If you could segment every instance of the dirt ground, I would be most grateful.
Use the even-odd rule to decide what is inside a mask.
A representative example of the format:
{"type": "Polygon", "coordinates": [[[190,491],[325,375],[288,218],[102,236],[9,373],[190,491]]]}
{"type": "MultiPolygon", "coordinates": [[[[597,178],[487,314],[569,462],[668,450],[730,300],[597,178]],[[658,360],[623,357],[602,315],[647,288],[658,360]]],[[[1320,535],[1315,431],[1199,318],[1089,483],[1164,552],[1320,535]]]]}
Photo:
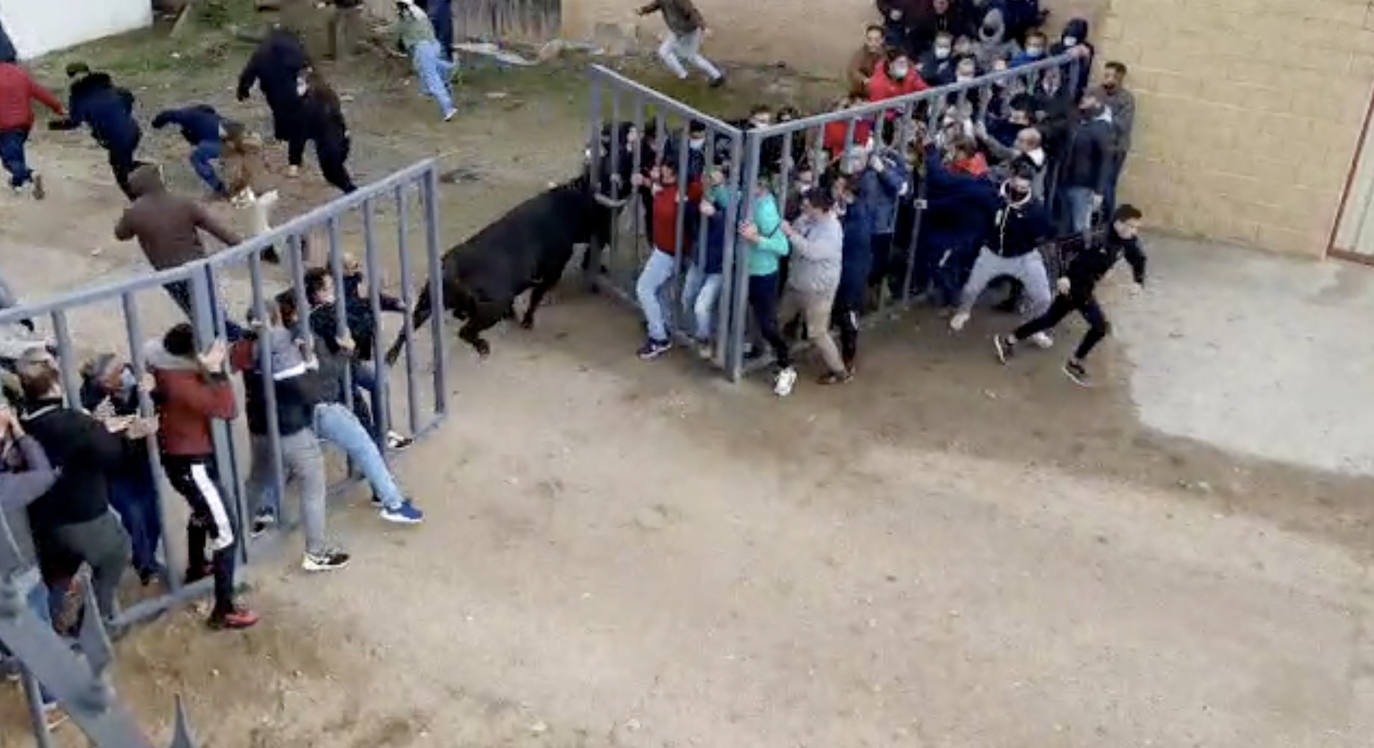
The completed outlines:
{"type": "MultiPolygon", "coordinates": [[[[120,644],[115,676],[122,699],[164,736],[175,693],[184,695],[199,737],[216,748],[439,746],[1007,746],[1364,746],[1374,726],[1374,645],[1370,637],[1370,479],[1230,453],[1204,442],[1165,436],[1140,425],[1128,378],[1135,365],[1109,340],[1096,363],[1104,380],[1094,391],[1071,388],[1057,370],[1059,355],[1029,355],[1010,371],[993,364],[982,335],[1000,320],[985,315],[966,336],[952,337],[933,314],[916,314],[864,336],[861,376],[849,387],[824,391],[804,379],[794,398],[779,403],[756,381],[731,386],[683,352],[646,365],[632,357],[641,333],[635,314],[567,284],[534,331],[498,328],[487,362],[449,345],[453,417],[398,460],[398,475],[430,516],[420,529],[379,525],[359,493],[331,513],[331,529],[356,557],[341,573],[305,577],[291,552],[271,553],[252,567],[250,599],[265,621],[249,633],[207,634],[188,610],[136,630],[120,644]]],[[[479,177],[443,187],[444,244],[450,244],[576,166],[586,125],[580,61],[527,71],[476,71],[465,77],[459,120],[444,126],[397,69],[377,64],[331,69],[351,117],[359,182],[432,154],[479,177]]],[[[140,269],[137,249],[108,239],[120,206],[102,160],[82,135],[35,137],[34,159],[49,176],[53,195],[41,206],[0,197],[0,254],[5,274],[31,297],[140,269]]],[[[138,83],[143,115],[166,103],[203,99],[261,126],[264,108],[232,102],[231,73],[247,53],[235,43],[187,53],[194,63],[168,64],[153,36],[82,50],[138,83]]],[[[721,114],[736,115],[772,74],[739,70],[734,93],[691,95],[721,114]]],[[[196,189],[178,138],[167,132],[150,141],[181,188],[196,189]]],[[[17,698],[0,697],[0,747],[24,745],[17,698]]],[[[292,186],[288,213],[330,197],[314,173],[292,186]]],[[[815,81],[791,80],[772,94],[807,99],[824,91],[815,81]]],[[[106,334],[99,319],[81,318],[74,327],[85,341],[106,334]]],[[[59,743],[82,744],[70,726],[59,743]]]]}

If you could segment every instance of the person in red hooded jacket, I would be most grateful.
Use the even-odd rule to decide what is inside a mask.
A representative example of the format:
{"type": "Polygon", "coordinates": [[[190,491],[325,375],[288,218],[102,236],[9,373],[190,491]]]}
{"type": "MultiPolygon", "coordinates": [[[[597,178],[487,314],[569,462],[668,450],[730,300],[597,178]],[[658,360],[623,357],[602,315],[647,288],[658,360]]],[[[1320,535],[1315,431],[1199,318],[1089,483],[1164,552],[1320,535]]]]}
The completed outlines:
{"type": "MultiPolygon", "coordinates": [[[[886,60],[878,63],[868,83],[868,96],[870,102],[882,101],[925,90],[929,87],[915,70],[907,53],[900,51],[893,51],[886,60]]],[[[893,111],[888,113],[888,118],[892,119],[897,114],[893,111]]]]}
{"type": "Polygon", "coordinates": [[[51,93],[35,82],[26,70],[12,61],[0,62],[0,161],[11,176],[10,185],[17,191],[22,191],[27,184],[32,184],[34,197],[41,200],[44,195],[41,176],[32,171],[27,164],[25,154],[25,145],[34,121],[34,116],[31,101],[37,99],[60,117],[65,115],[60,101],[51,93]]]}

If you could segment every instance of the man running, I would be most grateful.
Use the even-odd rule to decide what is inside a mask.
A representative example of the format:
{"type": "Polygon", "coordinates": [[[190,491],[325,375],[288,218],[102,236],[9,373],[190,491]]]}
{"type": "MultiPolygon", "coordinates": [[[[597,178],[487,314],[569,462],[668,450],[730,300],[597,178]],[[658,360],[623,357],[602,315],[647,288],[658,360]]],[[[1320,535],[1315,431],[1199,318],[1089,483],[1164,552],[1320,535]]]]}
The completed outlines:
{"type": "Polygon", "coordinates": [[[1123,255],[1132,268],[1135,282],[1143,288],[1145,280],[1146,258],[1139,245],[1138,234],[1143,213],[1133,206],[1123,204],[1114,213],[1112,224],[1086,238],[1081,249],[1070,259],[1064,274],[1057,282],[1058,294],[1045,314],[1020,326],[1009,335],[995,335],[993,341],[999,359],[1005,364],[1014,354],[1016,345],[1028,337],[1053,328],[1072,311],[1078,311],[1089,324],[1089,329],[1077,349],[1064,367],[1064,373],[1081,386],[1092,386],[1083,362],[1092,350],[1110,331],[1110,326],[1094,294],[1095,286],[1123,255]]]}
{"type": "Polygon", "coordinates": [[[640,15],[647,15],[661,10],[670,33],[657,51],[665,65],[680,79],[685,79],[689,76],[682,64],[683,57],[708,75],[711,87],[718,87],[724,83],[724,74],[700,53],[700,46],[706,31],[704,19],[691,0],[654,0],[636,11],[640,15]]]}

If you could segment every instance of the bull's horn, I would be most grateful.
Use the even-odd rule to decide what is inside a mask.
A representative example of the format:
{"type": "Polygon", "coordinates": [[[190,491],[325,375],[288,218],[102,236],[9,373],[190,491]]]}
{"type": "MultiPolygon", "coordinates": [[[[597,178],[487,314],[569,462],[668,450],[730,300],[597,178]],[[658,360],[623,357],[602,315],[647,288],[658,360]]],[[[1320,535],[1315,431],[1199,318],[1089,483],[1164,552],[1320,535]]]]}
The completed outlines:
{"type": "Polygon", "coordinates": [[[619,208],[624,206],[627,202],[628,198],[622,199],[617,201],[598,193],[594,195],[596,202],[605,207],[612,208],[619,208]]]}

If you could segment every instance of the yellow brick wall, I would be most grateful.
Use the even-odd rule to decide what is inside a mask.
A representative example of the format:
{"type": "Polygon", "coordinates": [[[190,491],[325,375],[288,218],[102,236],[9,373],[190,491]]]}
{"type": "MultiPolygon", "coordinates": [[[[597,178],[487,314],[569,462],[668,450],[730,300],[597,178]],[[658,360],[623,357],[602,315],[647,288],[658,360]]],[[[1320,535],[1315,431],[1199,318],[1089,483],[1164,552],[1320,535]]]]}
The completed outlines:
{"type": "Polygon", "coordinates": [[[1244,243],[1276,251],[1323,256],[1368,105],[1374,72],[1374,17],[1366,0],[1112,0],[1099,37],[1100,59],[1120,59],[1131,68],[1129,83],[1137,98],[1136,137],[1122,187],[1123,198],[1147,208],[1151,222],[1179,232],[1244,243]]]}

